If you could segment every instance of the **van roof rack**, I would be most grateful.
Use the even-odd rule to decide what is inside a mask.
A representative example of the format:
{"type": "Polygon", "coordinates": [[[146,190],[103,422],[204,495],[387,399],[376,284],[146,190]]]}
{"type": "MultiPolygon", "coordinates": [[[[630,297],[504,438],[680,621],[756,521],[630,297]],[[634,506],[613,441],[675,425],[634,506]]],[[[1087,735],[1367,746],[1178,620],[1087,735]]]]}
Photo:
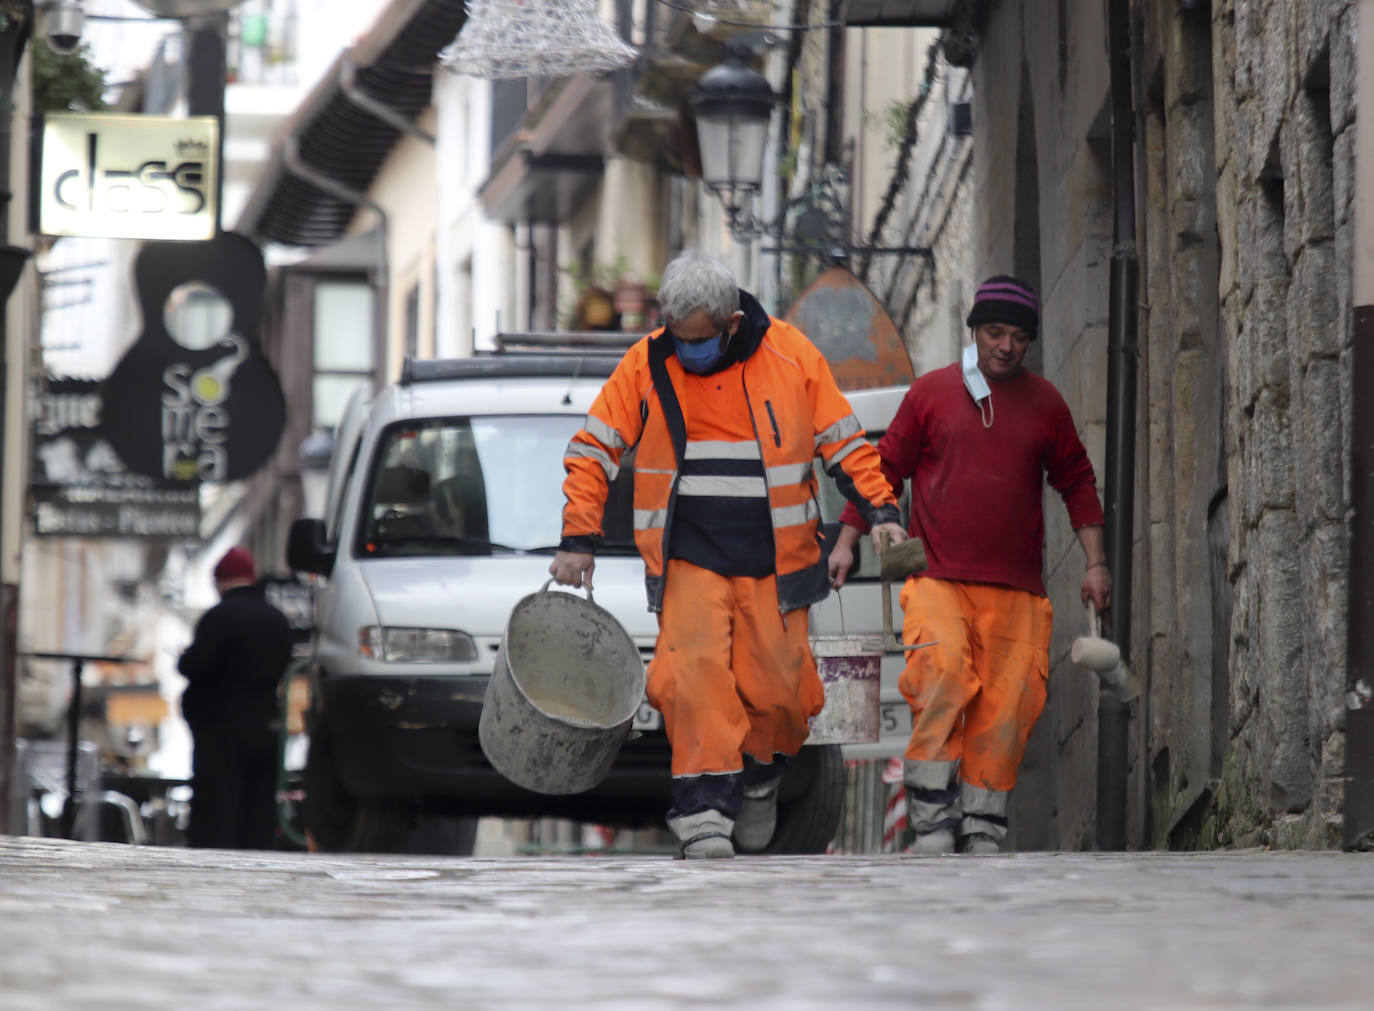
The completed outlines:
{"type": "Polygon", "coordinates": [[[620,360],[620,355],[578,352],[526,352],[508,353],[479,351],[469,358],[421,359],[405,357],[397,383],[403,385],[480,377],[503,378],[575,378],[583,376],[599,378],[609,377],[620,360]]]}
{"type": "Polygon", "coordinates": [[[526,332],[496,333],[494,340],[501,351],[525,349],[558,350],[574,350],[585,352],[622,354],[642,338],[643,334],[631,331],[534,331],[526,332]]]}

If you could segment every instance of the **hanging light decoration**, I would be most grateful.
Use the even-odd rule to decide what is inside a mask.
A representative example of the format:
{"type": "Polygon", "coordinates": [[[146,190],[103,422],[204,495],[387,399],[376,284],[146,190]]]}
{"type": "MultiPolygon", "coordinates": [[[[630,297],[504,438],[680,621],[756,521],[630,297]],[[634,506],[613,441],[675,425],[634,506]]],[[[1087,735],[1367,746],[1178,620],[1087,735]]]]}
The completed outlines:
{"type": "Polygon", "coordinates": [[[489,79],[533,77],[538,78],[566,77],[578,73],[604,73],[632,64],[639,52],[620,38],[600,17],[595,0],[466,0],[468,20],[452,44],[440,54],[440,63],[455,73],[489,79]]]}

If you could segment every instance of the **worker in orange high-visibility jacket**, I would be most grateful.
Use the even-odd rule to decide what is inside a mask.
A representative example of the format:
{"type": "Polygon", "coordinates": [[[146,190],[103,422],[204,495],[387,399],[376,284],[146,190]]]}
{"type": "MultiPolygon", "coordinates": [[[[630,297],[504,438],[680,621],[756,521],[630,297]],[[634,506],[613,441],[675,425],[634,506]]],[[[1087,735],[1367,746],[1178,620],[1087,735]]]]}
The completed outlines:
{"type": "Polygon", "coordinates": [[[720,261],[690,250],[672,261],[663,274],[659,297],[666,325],[637,342],[614,370],[567,449],[562,541],[549,570],[558,583],[590,588],[606,495],[626,452],[634,446],[634,523],[636,543],[645,563],[649,608],[659,614],[660,632],[648,674],[648,698],[663,714],[672,752],[673,788],[668,820],[686,858],[724,857],[765,848],[775,829],[778,786],[785,760],[799,751],[825,698],[808,640],[808,608],[830,592],[822,553],[814,459],[819,461],[861,516],[897,541],[904,538],[895,499],[874,451],[819,351],[797,328],[769,316],[720,261]]]}

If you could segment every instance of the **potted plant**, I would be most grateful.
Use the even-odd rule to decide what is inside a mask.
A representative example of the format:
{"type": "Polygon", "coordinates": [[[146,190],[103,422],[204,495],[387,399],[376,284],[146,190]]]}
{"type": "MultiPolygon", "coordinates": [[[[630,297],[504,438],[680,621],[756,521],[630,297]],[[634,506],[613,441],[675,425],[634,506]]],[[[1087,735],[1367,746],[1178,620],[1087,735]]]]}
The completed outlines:
{"type": "Polygon", "coordinates": [[[597,263],[587,267],[563,269],[572,277],[577,296],[573,308],[567,315],[572,329],[613,330],[635,331],[658,325],[656,294],[658,285],[658,276],[641,275],[631,267],[628,257],[621,253],[610,263],[597,263]]]}

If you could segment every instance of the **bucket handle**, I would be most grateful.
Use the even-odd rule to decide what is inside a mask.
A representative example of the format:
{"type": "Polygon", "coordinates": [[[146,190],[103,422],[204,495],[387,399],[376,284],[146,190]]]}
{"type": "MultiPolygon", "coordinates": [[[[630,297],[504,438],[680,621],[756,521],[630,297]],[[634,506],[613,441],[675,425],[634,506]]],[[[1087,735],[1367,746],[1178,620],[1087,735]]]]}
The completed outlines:
{"type": "MultiPolygon", "coordinates": [[[[550,592],[550,588],[554,581],[551,577],[542,585],[541,592],[550,592]]],[[[595,603],[591,588],[584,586],[587,599],[590,603],[595,603]]],[[[564,592],[562,591],[554,591],[557,592],[564,592]]]]}

